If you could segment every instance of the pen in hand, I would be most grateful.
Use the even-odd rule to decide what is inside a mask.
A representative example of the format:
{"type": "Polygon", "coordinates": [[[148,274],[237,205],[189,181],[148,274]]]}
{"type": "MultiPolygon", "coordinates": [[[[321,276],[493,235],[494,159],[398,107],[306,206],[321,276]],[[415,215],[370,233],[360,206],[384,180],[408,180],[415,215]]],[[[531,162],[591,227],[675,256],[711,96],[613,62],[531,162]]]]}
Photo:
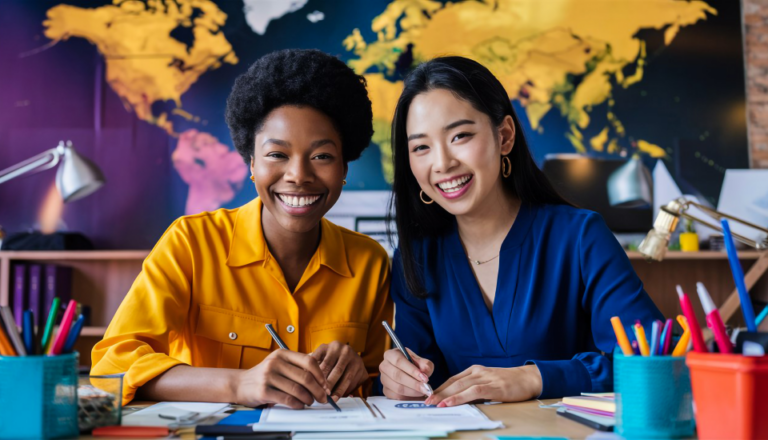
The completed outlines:
{"type": "MultiPolygon", "coordinates": [[[[392,340],[396,346],[401,352],[409,362],[418,368],[418,366],[413,360],[394,332],[394,331],[390,326],[387,321],[382,321],[382,324],[392,340]]],[[[428,383],[423,383],[423,387],[425,392],[428,397],[433,395],[433,391],[431,387],[428,383]]]]}
{"type": "MultiPolygon", "coordinates": [[[[287,346],[282,340],[274,329],[271,324],[266,324],[265,326],[267,330],[270,334],[277,345],[282,349],[289,350],[287,346]]],[[[327,394],[327,398],[328,402],[337,412],[341,412],[341,409],[339,407],[329,394],[327,394]]]]}

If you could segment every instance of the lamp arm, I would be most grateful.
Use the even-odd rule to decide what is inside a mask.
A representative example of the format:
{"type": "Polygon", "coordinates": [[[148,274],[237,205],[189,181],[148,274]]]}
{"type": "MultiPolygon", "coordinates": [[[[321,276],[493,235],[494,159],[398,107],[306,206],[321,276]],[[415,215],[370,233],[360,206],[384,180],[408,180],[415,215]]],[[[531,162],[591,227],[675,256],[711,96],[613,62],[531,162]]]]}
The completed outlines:
{"type": "MultiPolygon", "coordinates": [[[[683,198],[676,200],[681,204],[678,214],[685,218],[702,224],[719,232],[723,232],[722,227],[714,224],[690,214],[686,212],[689,207],[693,206],[698,208],[705,212],[712,217],[716,219],[726,218],[760,231],[768,233],[768,229],[762,227],[739,218],[713,209],[707,206],[683,198]]],[[[768,238],[762,242],[757,242],[732,231],[732,236],[739,241],[758,250],[763,250],[768,249],[768,238]]]]}
{"type": "Polygon", "coordinates": [[[56,147],[45,151],[39,154],[10,167],[0,171],[0,184],[4,183],[14,178],[35,170],[40,171],[52,168],[57,165],[60,159],[61,155],[58,147],[56,147]]]}

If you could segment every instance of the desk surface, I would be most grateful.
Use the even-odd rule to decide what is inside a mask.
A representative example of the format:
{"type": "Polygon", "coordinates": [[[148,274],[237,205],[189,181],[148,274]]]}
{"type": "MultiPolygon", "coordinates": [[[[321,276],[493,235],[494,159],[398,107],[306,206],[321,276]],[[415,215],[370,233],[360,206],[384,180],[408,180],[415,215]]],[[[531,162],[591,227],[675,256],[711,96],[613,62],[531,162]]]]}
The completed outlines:
{"type": "Polygon", "coordinates": [[[598,431],[586,426],[557,415],[555,408],[539,408],[540,403],[552,404],[557,402],[561,399],[550,399],[552,400],[532,401],[492,405],[477,405],[490,419],[503,422],[505,428],[489,431],[458,431],[449,436],[450,439],[485,439],[489,436],[502,436],[561,437],[576,439],[586,437],[598,431]]]}
{"type": "MultiPolygon", "coordinates": [[[[565,437],[575,439],[584,438],[596,432],[595,430],[560,416],[556,416],[556,410],[551,408],[539,408],[539,401],[530,401],[526,402],[491,405],[477,405],[490,419],[504,422],[505,428],[491,431],[470,431],[456,432],[449,436],[450,439],[486,439],[490,436],[500,435],[542,437],[565,437]]],[[[553,399],[540,401],[546,404],[556,403],[560,399],[553,399]]],[[[146,406],[149,404],[137,402],[128,406],[146,406]]],[[[95,438],[90,436],[84,436],[80,438],[95,438]]],[[[190,437],[184,436],[185,439],[190,437]]]]}

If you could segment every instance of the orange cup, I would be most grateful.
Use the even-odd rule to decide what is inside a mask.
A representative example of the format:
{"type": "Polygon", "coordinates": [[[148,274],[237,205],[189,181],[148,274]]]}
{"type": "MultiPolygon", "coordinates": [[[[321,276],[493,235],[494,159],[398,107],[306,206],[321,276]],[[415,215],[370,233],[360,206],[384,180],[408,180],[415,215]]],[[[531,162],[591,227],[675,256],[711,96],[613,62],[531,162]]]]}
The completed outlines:
{"type": "Polygon", "coordinates": [[[698,435],[699,439],[751,439],[768,438],[768,356],[750,357],[734,354],[703,353],[689,352],[686,358],[686,363],[689,369],[695,406],[698,435]]]}

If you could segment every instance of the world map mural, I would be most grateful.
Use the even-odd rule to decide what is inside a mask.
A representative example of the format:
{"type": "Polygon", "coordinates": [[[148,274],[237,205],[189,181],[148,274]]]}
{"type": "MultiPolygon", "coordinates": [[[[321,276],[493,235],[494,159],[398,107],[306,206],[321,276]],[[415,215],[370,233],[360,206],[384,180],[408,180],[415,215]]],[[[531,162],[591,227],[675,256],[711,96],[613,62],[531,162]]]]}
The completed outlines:
{"type": "MultiPolygon", "coordinates": [[[[349,1],[275,0],[115,0],[111,2],[80,1],[2,2],[0,12],[23,11],[27,19],[39,18],[28,41],[7,52],[8,57],[43,57],[78,41],[95,50],[103,69],[102,80],[132,118],[163,132],[168,142],[156,144],[176,172],[173,197],[183,198],[183,211],[164,213],[168,224],[175,216],[240,205],[254,196],[245,164],[232,149],[223,114],[225,100],[234,79],[262,54],[287,47],[317,48],[337,56],[366,78],[373,106],[374,130],[373,144],[359,161],[350,165],[349,190],[387,190],[392,177],[389,129],[404,75],[414,66],[439,55],[459,55],[473,58],[488,67],[501,80],[521,118],[538,164],[550,153],[573,153],[599,157],[628,157],[638,153],[649,166],[660,158],[672,169],[682,161],[693,164],[691,175],[681,177],[714,204],[725,168],[746,167],[748,158],[744,109],[744,77],[739,3],[722,0],[513,0],[444,2],[431,0],[349,1]]],[[[94,62],[81,43],[82,58],[94,62]]]]}

